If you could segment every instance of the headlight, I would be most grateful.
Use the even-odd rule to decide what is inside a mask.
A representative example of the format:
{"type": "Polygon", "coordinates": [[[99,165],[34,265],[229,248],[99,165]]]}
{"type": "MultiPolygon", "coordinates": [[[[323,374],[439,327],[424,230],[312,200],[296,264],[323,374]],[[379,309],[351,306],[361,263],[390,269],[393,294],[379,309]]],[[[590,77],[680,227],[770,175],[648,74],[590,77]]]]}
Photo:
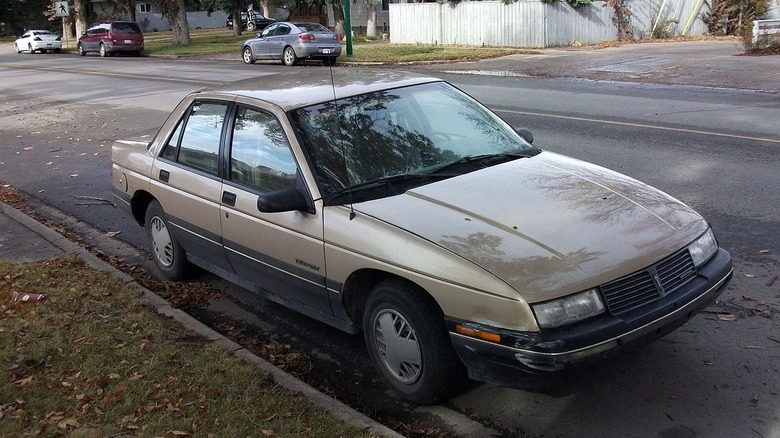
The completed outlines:
{"type": "Polygon", "coordinates": [[[704,234],[691,244],[688,247],[695,266],[698,267],[707,261],[716,253],[718,246],[714,234],[710,228],[704,234]]]}
{"type": "Polygon", "coordinates": [[[532,306],[536,316],[538,324],[542,328],[551,328],[561,326],[591,317],[604,312],[605,307],[596,289],[591,289],[586,291],[541,304],[536,304],[532,306]]]}

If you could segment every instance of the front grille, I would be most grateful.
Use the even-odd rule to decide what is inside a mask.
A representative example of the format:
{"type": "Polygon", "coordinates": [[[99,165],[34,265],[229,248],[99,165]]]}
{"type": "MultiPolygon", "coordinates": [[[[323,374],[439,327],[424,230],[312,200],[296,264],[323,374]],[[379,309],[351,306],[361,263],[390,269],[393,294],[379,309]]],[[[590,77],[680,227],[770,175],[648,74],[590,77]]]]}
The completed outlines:
{"type": "Polygon", "coordinates": [[[605,284],[600,287],[606,301],[607,307],[612,315],[617,315],[655,301],[671,293],[691,280],[696,274],[696,270],[689,252],[686,248],[678,252],[656,264],[645,269],[605,284]]]}

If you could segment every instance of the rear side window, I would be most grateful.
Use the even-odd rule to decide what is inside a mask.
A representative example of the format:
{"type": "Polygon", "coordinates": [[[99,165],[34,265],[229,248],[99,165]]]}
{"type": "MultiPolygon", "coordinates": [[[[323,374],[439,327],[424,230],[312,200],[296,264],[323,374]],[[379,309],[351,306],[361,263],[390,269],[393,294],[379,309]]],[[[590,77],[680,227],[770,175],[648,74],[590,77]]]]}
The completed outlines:
{"type": "Polygon", "coordinates": [[[214,102],[196,102],[190,109],[186,117],[182,118],[161,154],[161,158],[169,159],[213,175],[218,175],[220,142],[228,105],[224,103],[214,102]]]}

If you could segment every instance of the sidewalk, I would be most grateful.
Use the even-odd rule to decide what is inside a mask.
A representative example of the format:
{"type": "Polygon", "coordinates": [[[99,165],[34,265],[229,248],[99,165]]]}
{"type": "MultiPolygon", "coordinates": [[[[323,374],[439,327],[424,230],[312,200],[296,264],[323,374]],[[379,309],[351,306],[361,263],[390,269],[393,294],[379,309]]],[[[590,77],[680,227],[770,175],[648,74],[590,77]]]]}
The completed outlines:
{"type": "Polygon", "coordinates": [[[780,55],[754,56],[745,55],[741,39],[715,39],[677,42],[652,42],[630,43],[604,48],[593,47],[540,49],[537,54],[521,54],[486,60],[409,67],[415,70],[434,71],[446,73],[492,74],[503,76],[524,76],[546,78],[558,77],[594,80],[634,82],[670,85],[682,85],[740,89],[780,93],[780,55]]]}
{"type": "Polygon", "coordinates": [[[133,278],[101,260],[80,246],[21,212],[0,201],[0,260],[8,260],[16,262],[34,261],[58,257],[67,253],[76,255],[92,267],[109,273],[129,286],[142,292],[148,303],[160,313],[175,320],[189,330],[228,349],[234,354],[268,373],[278,385],[307,397],[315,405],[341,420],[379,437],[402,438],[401,435],[338,401],[329,397],[264,360],[180,310],[174,308],[165,300],[135,282],[133,278]]]}

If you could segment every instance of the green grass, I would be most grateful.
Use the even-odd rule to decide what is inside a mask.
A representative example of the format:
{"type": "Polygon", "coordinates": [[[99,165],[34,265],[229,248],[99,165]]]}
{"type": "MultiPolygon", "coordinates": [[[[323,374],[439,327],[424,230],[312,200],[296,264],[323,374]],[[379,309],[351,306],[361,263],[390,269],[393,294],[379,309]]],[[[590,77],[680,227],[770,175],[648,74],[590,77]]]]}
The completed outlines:
{"type": "Polygon", "coordinates": [[[228,351],[186,331],[178,324],[148,308],[140,295],[107,274],[91,268],[73,256],[33,263],[0,262],[0,359],[4,376],[0,384],[0,437],[36,436],[101,437],[117,436],[288,437],[359,437],[368,435],[351,426],[336,420],[297,394],[281,389],[263,372],[231,355],[228,351]],[[28,293],[46,293],[46,299],[36,302],[16,302],[13,297],[28,293]]]}
{"type": "MultiPolygon", "coordinates": [[[[353,56],[348,58],[344,47],[339,61],[392,63],[484,59],[518,53],[536,53],[538,52],[511,48],[485,48],[458,46],[413,45],[391,44],[384,42],[362,42],[353,44],[353,56]]],[[[254,32],[246,32],[240,37],[233,36],[232,31],[225,29],[197,29],[190,31],[191,44],[185,46],[172,44],[171,32],[154,32],[145,34],[145,54],[155,56],[191,56],[226,53],[235,55],[236,59],[240,59],[240,46],[243,41],[254,36],[254,32]]]]}

